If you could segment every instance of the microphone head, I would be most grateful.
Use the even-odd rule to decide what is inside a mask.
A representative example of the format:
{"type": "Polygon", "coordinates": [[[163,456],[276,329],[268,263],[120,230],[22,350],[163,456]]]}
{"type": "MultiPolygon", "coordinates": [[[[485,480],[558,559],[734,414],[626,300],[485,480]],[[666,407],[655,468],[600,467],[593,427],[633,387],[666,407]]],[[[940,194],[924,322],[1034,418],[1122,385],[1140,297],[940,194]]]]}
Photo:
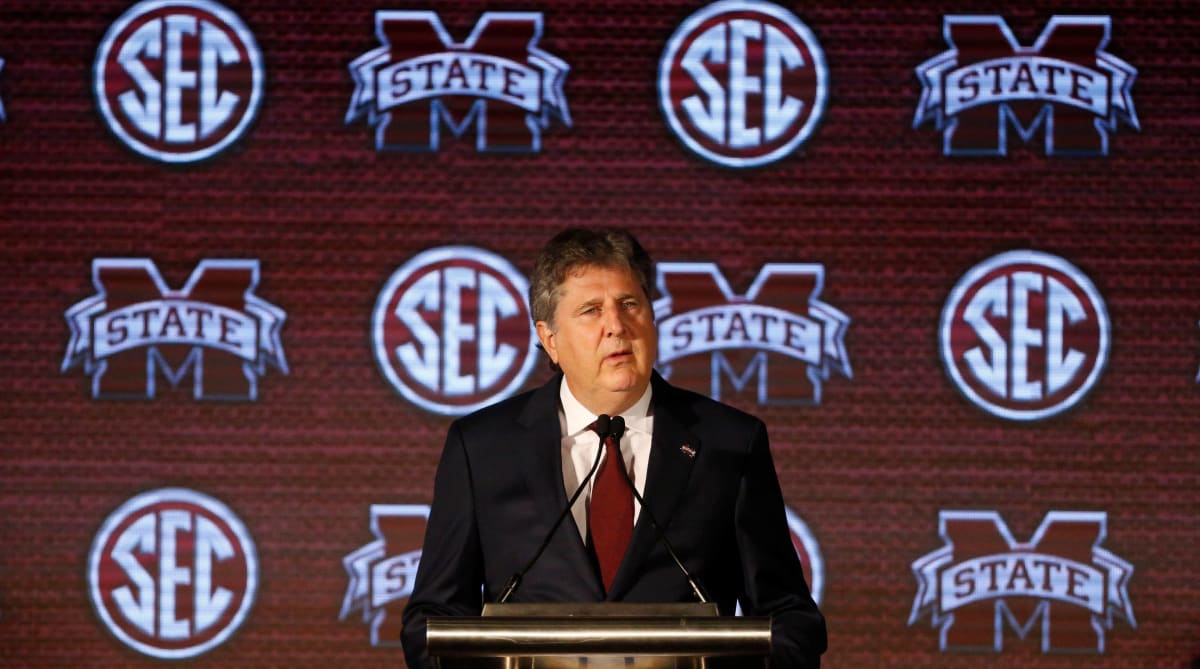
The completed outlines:
{"type": "Polygon", "coordinates": [[[625,430],[625,422],[622,416],[619,415],[611,418],[610,423],[609,432],[615,439],[620,440],[625,430]]]}
{"type": "Polygon", "coordinates": [[[601,414],[596,417],[595,424],[595,430],[602,439],[610,433],[611,419],[607,414],[601,414]]]}

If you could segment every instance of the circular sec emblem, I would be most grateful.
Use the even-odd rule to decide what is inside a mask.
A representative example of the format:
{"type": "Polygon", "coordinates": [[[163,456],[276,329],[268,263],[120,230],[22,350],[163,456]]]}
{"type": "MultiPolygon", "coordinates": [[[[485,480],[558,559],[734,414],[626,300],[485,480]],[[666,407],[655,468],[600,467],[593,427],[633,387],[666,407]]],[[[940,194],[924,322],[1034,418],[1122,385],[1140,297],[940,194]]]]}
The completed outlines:
{"type": "Polygon", "coordinates": [[[87,575],[91,599],[100,619],[119,640],[143,654],[164,659],[179,659],[197,656],[223,643],[243,623],[256,595],[257,571],[256,549],[241,521],[221,502],[190,489],[167,488],[144,493],[126,502],[106,519],[91,548],[87,575]]]}
{"type": "Polygon", "coordinates": [[[1063,258],[1035,251],[1023,250],[1004,253],[988,259],[971,269],[955,286],[943,310],[940,329],[940,349],[948,374],[967,398],[993,415],[1012,420],[1030,421],[1049,417],[1072,407],[1090,391],[1106,364],[1110,341],[1110,326],[1105,304],[1087,276],[1063,258]]]}
{"type": "Polygon", "coordinates": [[[228,147],[244,133],[257,114],[263,87],[264,71],[260,51],[251,33],[234,12],[211,0],[147,0],[131,7],[109,28],[98,49],[94,67],[94,85],[98,108],[111,131],[124,143],[142,156],[169,163],[186,163],[206,159],[228,147]]]}
{"type": "Polygon", "coordinates": [[[418,254],[393,273],[377,299],[372,321],[372,335],[375,355],[380,368],[393,387],[409,401],[429,411],[445,415],[463,415],[512,394],[523,386],[537,357],[536,337],[527,303],[528,282],[505,258],[475,247],[455,246],[432,249],[418,254]]]}
{"type": "Polygon", "coordinates": [[[787,520],[793,545],[805,571],[811,594],[815,603],[821,604],[823,597],[825,574],[823,559],[819,546],[813,534],[802,518],[789,507],[785,507],[787,520]]]}
{"type": "Polygon", "coordinates": [[[727,0],[706,6],[684,21],[669,40],[659,65],[659,102],[672,131],[690,150],[711,161],[736,169],[772,163],[790,154],[811,136],[825,109],[828,86],[828,74],[822,49],[810,29],[788,10],[771,3],[752,0],[727,0]]]}

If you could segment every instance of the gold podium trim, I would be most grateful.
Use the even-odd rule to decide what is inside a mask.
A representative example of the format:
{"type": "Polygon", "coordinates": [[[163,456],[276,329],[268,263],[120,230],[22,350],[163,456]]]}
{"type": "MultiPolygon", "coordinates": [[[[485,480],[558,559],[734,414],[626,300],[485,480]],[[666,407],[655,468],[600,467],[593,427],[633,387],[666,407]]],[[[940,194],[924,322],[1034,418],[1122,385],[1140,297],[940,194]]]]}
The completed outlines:
{"type": "Polygon", "coordinates": [[[620,667],[624,669],[670,669],[708,666],[707,658],[741,656],[749,667],[768,654],[770,646],[770,618],[719,617],[715,604],[658,604],[590,603],[586,604],[487,604],[481,617],[433,617],[428,620],[427,637],[429,651],[444,668],[489,667],[552,669],[571,667],[620,667]]]}

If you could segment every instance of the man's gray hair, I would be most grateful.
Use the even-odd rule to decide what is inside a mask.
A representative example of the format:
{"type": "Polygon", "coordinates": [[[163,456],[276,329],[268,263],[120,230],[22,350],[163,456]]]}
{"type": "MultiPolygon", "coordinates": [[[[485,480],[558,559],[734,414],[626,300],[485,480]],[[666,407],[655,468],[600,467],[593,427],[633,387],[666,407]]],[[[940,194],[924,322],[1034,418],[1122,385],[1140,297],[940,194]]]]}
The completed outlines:
{"type": "Polygon", "coordinates": [[[633,235],[623,229],[607,228],[595,229],[569,228],[556,235],[543,248],[537,257],[530,283],[530,306],[534,322],[545,321],[553,327],[556,308],[561,295],[561,287],[569,273],[588,267],[627,268],[642,288],[648,301],[652,299],[651,281],[653,276],[653,261],[633,235]]]}

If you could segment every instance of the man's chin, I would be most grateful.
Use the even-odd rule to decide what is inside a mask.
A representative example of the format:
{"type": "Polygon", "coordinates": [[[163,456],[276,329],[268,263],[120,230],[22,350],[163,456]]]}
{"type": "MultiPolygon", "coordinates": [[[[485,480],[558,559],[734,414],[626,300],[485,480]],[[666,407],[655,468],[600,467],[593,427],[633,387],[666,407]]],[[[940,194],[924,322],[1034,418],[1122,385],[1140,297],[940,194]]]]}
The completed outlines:
{"type": "Polygon", "coordinates": [[[615,374],[611,374],[606,380],[605,386],[608,391],[615,393],[620,393],[641,392],[650,378],[648,376],[642,377],[631,371],[622,371],[621,373],[615,374]]]}

